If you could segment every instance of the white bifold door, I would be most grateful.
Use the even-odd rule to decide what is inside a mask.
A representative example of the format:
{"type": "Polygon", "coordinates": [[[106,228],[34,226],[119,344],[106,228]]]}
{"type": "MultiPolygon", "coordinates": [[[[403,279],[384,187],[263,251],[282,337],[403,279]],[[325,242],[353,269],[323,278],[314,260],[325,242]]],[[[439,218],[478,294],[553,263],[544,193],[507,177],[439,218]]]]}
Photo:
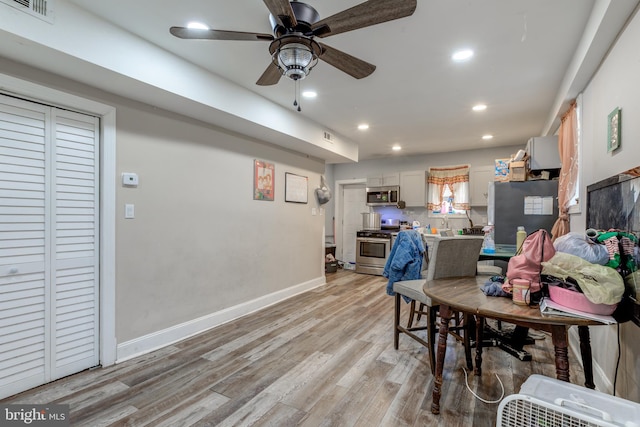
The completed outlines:
{"type": "Polygon", "coordinates": [[[99,240],[99,169],[99,118],[11,97],[0,95],[0,399],[99,364],[99,240]]]}

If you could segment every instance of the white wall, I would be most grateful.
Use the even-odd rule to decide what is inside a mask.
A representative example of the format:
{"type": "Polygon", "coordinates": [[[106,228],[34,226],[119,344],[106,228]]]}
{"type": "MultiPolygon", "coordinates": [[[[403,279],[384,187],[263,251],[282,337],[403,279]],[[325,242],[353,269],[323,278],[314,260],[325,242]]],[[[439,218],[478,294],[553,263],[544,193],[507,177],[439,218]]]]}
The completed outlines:
{"type": "MultiPolygon", "coordinates": [[[[571,230],[576,231],[583,230],[587,227],[585,210],[586,186],[634,167],[640,166],[640,79],[640,52],[637,47],[640,40],[640,14],[636,14],[611,51],[608,56],[583,93],[583,125],[581,205],[582,213],[571,216],[571,230]],[[622,109],[622,129],[621,148],[613,153],[607,153],[607,117],[616,106],[622,109]]],[[[640,328],[632,323],[627,323],[620,326],[621,346],[621,358],[616,387],[618,395],[640,403],[640,328]]],[[[605,378],[597,385],[599,389],[612,392],[618,354],[617,343],[617,326],[608,327],[592,327],[591,332],[595,362],[605,378]]]]}
{"type": "Polygon", "coordinates": [[[116,261],[115,306],[107,308],[114,311],[118,360],[122,360],[167,344],[324,283],[324,216],[312,216],[312,208],[319,208],[313,192],[325,167],[324,162],[163,110],[96,89],[22,64],[1,59],[5,74],[116,107],[116,180],[124,172],[136,172],[140,180],[138,188],[125,188],[117,181],[116,202],[116,261]],[[254,201],[252,188],[254,158],[275,163],[275,201],[254,201]],[[308,204],[284,203],[284,177],[285,171],[309,177],[308,204]],[[135,204],[135,219],[124,219],[125,203],[135,204]]]}

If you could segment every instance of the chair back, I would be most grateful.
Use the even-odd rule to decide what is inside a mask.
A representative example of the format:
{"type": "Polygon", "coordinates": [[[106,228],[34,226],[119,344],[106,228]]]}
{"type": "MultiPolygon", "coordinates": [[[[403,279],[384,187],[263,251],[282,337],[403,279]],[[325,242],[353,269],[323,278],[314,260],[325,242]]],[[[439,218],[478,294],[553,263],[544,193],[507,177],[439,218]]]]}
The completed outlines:
{"type": "Polygon", "coordinates": [[[434,239],[425,279],[429,280],[452,277],[475,276],[477,271],[477,265],[483,241],[483,236],[463,235],[456,236],[439,236],[434,239]]]}

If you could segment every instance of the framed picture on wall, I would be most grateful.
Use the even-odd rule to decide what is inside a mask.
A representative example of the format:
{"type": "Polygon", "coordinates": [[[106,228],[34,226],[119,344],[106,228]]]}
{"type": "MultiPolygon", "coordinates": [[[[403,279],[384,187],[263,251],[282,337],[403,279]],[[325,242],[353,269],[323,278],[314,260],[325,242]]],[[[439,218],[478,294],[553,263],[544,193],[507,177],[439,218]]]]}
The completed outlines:
{"type": "Polygon", "coordinates": [[[608,122],[607,126],[608,132],[608,143],[607,147],[609,152],[615,151],[620,148],[621,142],[621,112],[620,108],[615,108],[608,116],[608,122]]]}
{"type": "Polygon", "coordinates": [[[304,176],[297,175],[292,173],[285,173],[285,202],[301,203],[306,204],[308,201],[308,177],[304,176]]]}
{"type": "Polygon", "coordinates": [[[256,160],[254,162],[254,172],[253,195],[254,200],[261,200],[274,201],[275,172],[275,165],[262,160],[256,160]]]}

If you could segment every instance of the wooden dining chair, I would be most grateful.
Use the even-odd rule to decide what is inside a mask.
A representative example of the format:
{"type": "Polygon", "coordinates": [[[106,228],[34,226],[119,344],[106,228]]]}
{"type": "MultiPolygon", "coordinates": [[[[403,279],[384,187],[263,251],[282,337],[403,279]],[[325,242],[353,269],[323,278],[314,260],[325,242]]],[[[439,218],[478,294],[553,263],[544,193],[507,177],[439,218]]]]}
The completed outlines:
{"type": "MultiPolygon", "coordinates": [[[[395,294],[394,323],[394,348],[399,349],[399,335],[403,333],[425,346],[428,350],[432,374],[435,368],[435,338],[437,331],[437,307],[423,291],[423,285],[428,280],[451,277],[476,276],[478,260],[483,240],[481,236],[466,236],[438,236],[433,240],[426,271],[423,279],[394,282],[393,287],[395,294]],[[403,297],[411,299],[409,310],[409,320],[406,327],[400,324],[401,306],[401,301],[403,297]],[[423,314],[426,318],[426,326],[418,326],[413,323],[417,316],[418,321],[423,314]],[[415,332],[426,329],[426,340],[418,336],[415,332]]],[[[462,342],[465,348],[465,355],[468,368],[472,369],[470,337],[466,330],[470,322],[469,315],[464,314],[455,316],[455,324],[450,327],[450,332],[457,340],[462,342]]]]}

